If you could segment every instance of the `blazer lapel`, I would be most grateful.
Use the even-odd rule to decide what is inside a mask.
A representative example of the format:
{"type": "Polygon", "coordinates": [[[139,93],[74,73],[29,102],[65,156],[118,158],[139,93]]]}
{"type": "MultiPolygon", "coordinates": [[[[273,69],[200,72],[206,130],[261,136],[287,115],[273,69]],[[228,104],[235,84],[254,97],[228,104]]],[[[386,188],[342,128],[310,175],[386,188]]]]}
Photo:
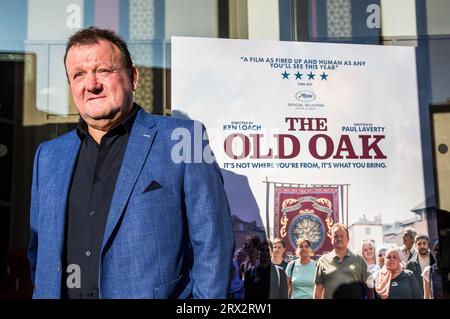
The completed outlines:
{"type": "Polygon", "coordinates": [[[60,258],[62,256],[62,252],[64,245],[65,223],[69,188],[72,178],[73,172],[78,154],[81,143],[75,131],[73,131],[71,136],[64,143],[59,154],[64,154],[68,156],[63,159],[59,158],[54,168],[58,171],[53,175],[59,177],[51,180],[50,186],[51,192],[48,193],[48,197],[45,201],[47,206],[47,211],[55,213],[53,218],[55,227],[54,228],[50,227],[49,230],[55,232],[49,235],[53,240],[53,245],[55,245],[55,252],[58,252],[60,258]]]}
{"type": "Polygon", "coordinates": [[[156,132],[155,124],[151,115],[140,109],[136,117],[128,142],[115,188],[109,212],[102,245],[101,252],[102,253],[123,213],[126,205],[149,152],[155,136],[156,132]]]}

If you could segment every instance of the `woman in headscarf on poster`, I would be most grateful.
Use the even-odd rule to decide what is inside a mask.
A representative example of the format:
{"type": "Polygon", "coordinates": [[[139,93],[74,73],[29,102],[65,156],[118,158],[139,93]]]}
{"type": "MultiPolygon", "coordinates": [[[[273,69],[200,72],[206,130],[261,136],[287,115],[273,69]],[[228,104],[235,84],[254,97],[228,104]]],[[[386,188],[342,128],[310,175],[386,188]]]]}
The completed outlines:
{"type": "Polygon", "coordinates": [[[391,248],[386,251],[385,258],[385,264],[381,270],[378,273],[376,280],[376,291],[381,299],[422,299],[423,297],[420,292],[420,289],[411,270],[404,269],[398,249],[394,248],[391,248]]]}

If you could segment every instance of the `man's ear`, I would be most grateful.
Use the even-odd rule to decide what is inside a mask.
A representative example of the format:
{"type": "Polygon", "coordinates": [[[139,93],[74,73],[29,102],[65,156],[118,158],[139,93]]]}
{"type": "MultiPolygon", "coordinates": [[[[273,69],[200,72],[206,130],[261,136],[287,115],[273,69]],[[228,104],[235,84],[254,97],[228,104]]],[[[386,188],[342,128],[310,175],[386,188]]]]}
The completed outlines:
{"type": "Polygon", "coordinates": [[[132,85],[133,91],[136,91],[138,86],[139,74],[138,68],[134,66],[132,68],[132,85]]]}

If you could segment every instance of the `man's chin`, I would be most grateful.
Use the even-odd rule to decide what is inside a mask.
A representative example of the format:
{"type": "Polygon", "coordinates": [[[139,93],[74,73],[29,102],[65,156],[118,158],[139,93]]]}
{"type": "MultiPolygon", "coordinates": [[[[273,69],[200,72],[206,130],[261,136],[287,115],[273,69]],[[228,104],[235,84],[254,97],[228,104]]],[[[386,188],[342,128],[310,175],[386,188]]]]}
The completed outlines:
{"type": "Polygon", "coordinates": [[[89,127],[99,130],[108,130],[112,127],[116,125],[120,120],[116,115],[117,113],[113,114],[90,114],[85,118],[83,118],[89,127]]]}
{"type": "Polygon", "coordinates": [[[90,118],[91,120],[100,122],[101,121],[108,121],[114,119],[115,115],[116,114],[108,114],[106,115],[96,115],[90,116],[90,118]]]}
{"type": "Polygon", "coordinates": [[[110,111],[98,112],[91,112],[88,116],[91,120],[98,121],[107,121],[112,120],[117,117],[118,114],[120,110],[108,110],[110,111]]]}

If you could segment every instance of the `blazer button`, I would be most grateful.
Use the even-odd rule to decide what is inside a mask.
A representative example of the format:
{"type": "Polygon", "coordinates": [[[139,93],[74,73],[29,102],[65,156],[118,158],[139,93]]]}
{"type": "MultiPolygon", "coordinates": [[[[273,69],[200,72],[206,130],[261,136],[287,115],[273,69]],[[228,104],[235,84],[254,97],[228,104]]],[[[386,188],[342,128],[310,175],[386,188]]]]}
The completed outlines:
{"type": "Polygon", "coordinates": [[[91,254],[91,252],[90,251],[86,251],[85,255],[89,257],[91,254]]]}

